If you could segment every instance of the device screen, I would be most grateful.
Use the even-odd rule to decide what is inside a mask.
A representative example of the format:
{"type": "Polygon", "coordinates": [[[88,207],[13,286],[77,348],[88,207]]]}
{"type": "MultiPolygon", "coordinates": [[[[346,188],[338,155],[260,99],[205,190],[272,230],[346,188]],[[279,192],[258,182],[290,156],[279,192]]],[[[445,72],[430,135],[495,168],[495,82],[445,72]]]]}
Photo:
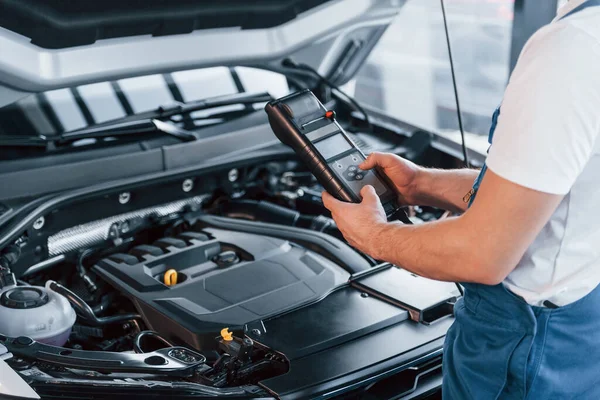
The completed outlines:
{"type": "Polygon", "coordinates": [[[317,149],[326,160],[332,157],[342,153],[348,150],[352,149],[352,147],[348,141],[346,140],[344,136],[340,134],[336,134],[327,138],[314,143],[314,144],[317,149]]]}

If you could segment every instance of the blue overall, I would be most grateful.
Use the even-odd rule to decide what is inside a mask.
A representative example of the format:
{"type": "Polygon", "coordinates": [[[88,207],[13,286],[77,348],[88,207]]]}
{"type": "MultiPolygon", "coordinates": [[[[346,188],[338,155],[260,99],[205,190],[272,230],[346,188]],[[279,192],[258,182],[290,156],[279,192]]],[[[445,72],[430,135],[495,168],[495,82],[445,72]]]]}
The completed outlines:
{"type": "MultiPolygon", "coordinates": [[[[463,297],[455,305],[455,322],[448,332],[444,347],[444,372],[443,399],[461,400],[476,399],[600,399],[600,286],[581,299],[565,306],[557,308],[531,306],[500,284],[495,286],[466,283],[463,297]]],[[[600,0],[589,0],[563,17],[564,18],[591,6],[600,6],[600,0]]],[[[499,107],[493,115],[489,138],[491,144],[500,111],[499,107]]],[[[487,168],[484,166],[473,187],[475,191],[471,198],[471,203],[487,168]]]]}

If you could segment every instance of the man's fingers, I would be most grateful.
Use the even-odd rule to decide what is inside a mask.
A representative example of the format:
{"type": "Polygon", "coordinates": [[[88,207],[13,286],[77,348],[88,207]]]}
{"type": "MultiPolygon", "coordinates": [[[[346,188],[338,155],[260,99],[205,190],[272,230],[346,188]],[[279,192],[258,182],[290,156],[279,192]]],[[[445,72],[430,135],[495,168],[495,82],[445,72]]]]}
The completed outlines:
{"type": "Polygon", "coordinates": [[[373,152],[367,158],[364,162],[358,166],[363,170],[368,170],[373,168],[379,166],[384,169],[388,167],[391,167],[396,160],[397,156],[391,153],[387,153],[373,152]]]}
{"type": "Polygon", "coordinates": [[[365,185],[361,190],[361,194],[364,203],[370,204],[379,202],[379,198],[373,186],[369,185],[365,185]]]}
{"type": "Polygon", "coordinates": [[[333,210],[337,208],[344,203],[336,199],[326,191],[322,191],[322,198],[324,206],[329,210],[333,212],[333,210]]]}

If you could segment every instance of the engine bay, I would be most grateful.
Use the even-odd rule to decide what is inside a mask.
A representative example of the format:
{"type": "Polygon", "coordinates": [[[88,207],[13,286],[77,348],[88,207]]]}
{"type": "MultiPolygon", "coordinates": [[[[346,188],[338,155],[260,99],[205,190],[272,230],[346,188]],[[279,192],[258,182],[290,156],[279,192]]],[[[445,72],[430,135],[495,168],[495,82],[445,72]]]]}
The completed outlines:
{"type": "MultiPolygon", "coordinates": [[[[321,190],[312,176],[294,161],[280,160],[219,169],[191,177],[104,193],[79,201],[69,201],[34,222],[3,255],[3,260],[10,259],[17,285],[3,285],[1,310],[7,317],[0,328],[0,348],[13,355],[7,361],[35,390],[66,393],[85,390],[90,382],[106,391],[147,388],[169,391],[169,395],[185,393],[239,397],[287,396],[308,385],[322,384],[343,373],[325,366],[340,358],[326,352],[345,350],[365,340],[359,352],[366,355],[341,364],[346,374],[369,365],[377,347],[386,342],[389,356],[405,356],[419,346],[443,339],[458,291],[453,284],[429,281],[366,256],[347,245],[319,200],[321,190]],[[378,338],[400,328],[401,342],[378,338]],[[405,291],[390,293],[389,283],[405,291]]],[[[434,352],[413,366],[417,371],[439,371],[439,354],[434,352]],[[435,369],[430,364],[436,356],[435,369]]],[[[417,209],[410,210],[415,222],[440,218],[441,211],[417,209]]]]}

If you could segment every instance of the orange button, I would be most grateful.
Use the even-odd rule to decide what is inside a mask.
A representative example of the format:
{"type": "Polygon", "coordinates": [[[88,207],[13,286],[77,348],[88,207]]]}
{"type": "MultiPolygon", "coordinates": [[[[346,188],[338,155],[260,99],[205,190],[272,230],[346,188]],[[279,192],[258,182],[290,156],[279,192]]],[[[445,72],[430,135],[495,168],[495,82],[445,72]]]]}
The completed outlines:
{"type": "Polygon", "coordinates": [[[331,110],[327,110],[329,111],[326,111],[325,116],[327,119],[331,119],[335,118],[335,112],[331,110]]]}

